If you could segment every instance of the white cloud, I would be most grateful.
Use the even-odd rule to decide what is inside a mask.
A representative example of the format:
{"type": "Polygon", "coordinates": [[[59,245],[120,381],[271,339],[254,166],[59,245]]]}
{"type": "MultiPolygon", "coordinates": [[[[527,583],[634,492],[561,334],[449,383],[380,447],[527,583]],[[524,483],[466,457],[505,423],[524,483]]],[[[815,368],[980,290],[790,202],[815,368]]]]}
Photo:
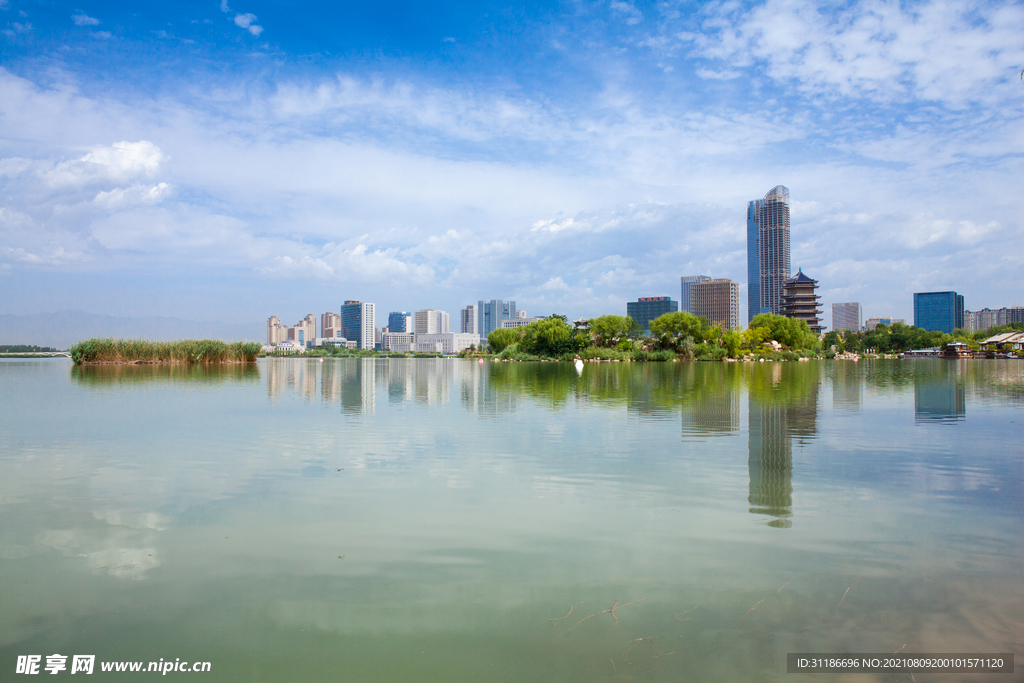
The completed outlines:
{"type": "Polygon", "coordinates": [[[230,12],[230,8],[229,8],[227,0],[221,0],[220,7],[220,11],[224,13],[226,13],[230,12]]]}
{"type": "Polygon", "coordinates": [[[643,14],[633,4],[619,0],[612,0],[610,6],[612,10],[625,16],[627,25],[636,25],[643,21],[643,14]]]}
{"type": "Polygon", "coordinates": [[[42,174],[52,186],[81,185],[108,179],[127,179],[141,175],[150,176],[157,172],[161,164],[166,158],[157,146],[146,140],[136,142],[121,141],[109,146],[99,146],[76,160],[57,163],[42,174]]]}
{"type": "Polygon", "coordinates": [[[795,0],[768,0],[748,11],[729,1],[705,7],[708,16],[700,33],[684,32],[678,36],[693,47],[693,56],[724,62],[734,68],[747,68],[762,62],[768,75],[781,82],[792,83],[807,91],[822,91],[883,101],[905,98],[938,101],[957,108],[971,101],[993,101],[992,86],[1008,82],[1024,62],[1024,7],[1018,3],[966,4],[935,0],[907,4],[891,0],[874,0],[843,6],[814,4],[795,0]]]}
{"type": "Polygon", "coordinates": [[[234,23],[238,26],[248,30],[253,36],[258,36],[263,32],[263,27],[254,23],[257,19],[256,15],[249,13],[237,14],[234,18],[234,23]]]}
{"type": "Polygon", "coordinates": [[[77,26],[91,26],[98,25],[101,23],[98,19],[89,16],[82,12],[72,15],[72,19],[77,26]]]}

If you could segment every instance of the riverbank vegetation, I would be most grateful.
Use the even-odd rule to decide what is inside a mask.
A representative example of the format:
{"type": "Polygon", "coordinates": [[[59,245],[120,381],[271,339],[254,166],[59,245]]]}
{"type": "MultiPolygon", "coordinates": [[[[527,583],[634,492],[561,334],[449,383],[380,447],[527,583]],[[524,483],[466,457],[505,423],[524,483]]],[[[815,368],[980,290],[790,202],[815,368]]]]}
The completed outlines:
{"type": "Polygon", "coordinates": [[[95,338],[78,342],[68,350],[74,364],[91,364],[114,363],[118,364],[163,363],[207,364],[212,363],[253,363],[261,351],[260,342],[228,342],[207,339],[197,340],[157,341],[130,339],[95,338]]]}

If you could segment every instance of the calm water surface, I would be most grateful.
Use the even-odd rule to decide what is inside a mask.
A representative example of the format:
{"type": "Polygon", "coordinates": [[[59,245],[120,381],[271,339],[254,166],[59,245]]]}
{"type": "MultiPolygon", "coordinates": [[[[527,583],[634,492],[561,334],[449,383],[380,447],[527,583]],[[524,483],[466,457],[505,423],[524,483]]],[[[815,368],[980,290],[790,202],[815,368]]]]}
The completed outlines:
{"type": "MultiPolygon", "coordinates": [[[[915,680],[1024,680],[1024,362],[936,360],[735,364],[589,363],[579,376],[570,364],[358,359],[318,361],[264,359],[252,368],[74,367],[62,360],[0,361],[0,680],[13,680],[17,655],[95,654],[98,660],[210,660],[206,681],[793,681],[785,669],[788,652],[1017,652],[1017,674],[920,676],[915,680]]],[[[906,674],[846,680],[910,681],[906,674]]],[[[96,670],[95,679],[133,679],[96,670]]]]}

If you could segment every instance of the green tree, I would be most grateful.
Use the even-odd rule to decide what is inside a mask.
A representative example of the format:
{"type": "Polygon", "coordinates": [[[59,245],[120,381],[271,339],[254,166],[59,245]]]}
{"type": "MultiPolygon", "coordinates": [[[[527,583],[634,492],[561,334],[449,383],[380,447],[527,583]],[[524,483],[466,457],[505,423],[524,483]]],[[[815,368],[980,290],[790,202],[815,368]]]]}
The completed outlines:
{"type": "Polygon", "coordinates": [[[722,343],[727,353],[728,357],[735,358],[739,355],[739,351],[743,341],[741,333],[733,329],[725,331],[725,332],[722,338],[722,343]]]}
{"type": "Polygon", "coordinates": [[[769,331],[769,338],[791,349],[810,349],[816,345],[818,338],[809,328],[806,321],[768,313],[757,314],[750,322],[749,328],[766,327],[769,331]]]}
{"type": "Polygon", "coordinates": [[[628,338],[633,326],[640,327],[638,323],[629,316],[609,315],[603,315],[588,321],[594,345],[601,347],[614,347],[622,340],[628,338]]]}
{"type": "Polygon", "coordinates": [[[493,353],[500,353],[510,345],[518,343],[522,338],[524,328],[501,328],[493,331],[488,335],[487,340],[490,347],[493,353]]]}
{"type": "Polygon", "coordinates": [[[573,329],[566,321],[564,316],[553,315],[545,319],[531,323],[524,328],[522,338],[519,342],[519,348],[527,353],[539,356],[557,357],[575,350],[573,339],[573,329]]]}
{"type": "Polygon", "coordinates": [[[693,315],[687,312],[675,312],[665,314],[651,321],[650,326],[651,334],[661,348],[675,350],[679,348],[684,339],[689,337],[691,342],[700,342],[705,340],[710,329],[705,319],[693,315]]]}

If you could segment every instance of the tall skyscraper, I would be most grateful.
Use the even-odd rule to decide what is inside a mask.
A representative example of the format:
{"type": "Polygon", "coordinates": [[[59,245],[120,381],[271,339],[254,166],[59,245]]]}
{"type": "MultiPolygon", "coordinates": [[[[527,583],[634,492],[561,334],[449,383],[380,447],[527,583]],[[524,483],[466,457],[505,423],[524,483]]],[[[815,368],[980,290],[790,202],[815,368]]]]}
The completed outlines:
{"type": "Polygon", "coordinates": [[[727,278],[705,278],[691,284],[688,293],[691,299],[689,312],[697,316],[706,318],[712,325],[719,324],[728,329],[733,329],[739,327],[739,284],[727,278]]]}
{"type": "Polygon", "coordinates": [[[469,305],[460,311],[460,333],[466,333],[479,334],[477,327],[477,306],[473,305],[469,305]]]}
{"type": "Polygon", "coordinates": [[[914,293],[914,325],[924,330],[935,330],[950,334],[957,328],[964,328],[964,299],[954,291],[914,293]]]}
{"type": "Polygon", "coordinates": [[[449,316],[447,312],[433,309],[424,309],[414,312],[414,332],[417,334],[440,334],[449,332],[449,316]]]}
{"type": "Polygon", "coordinates": [[[356,341],[359,349],[373,349],[375,345],[375,305],[371,303],[365,303],[358,300],[347,300],[341,307],[340,311],[341,319],[341,327],[343,335],[348,341],[356,341]]]}
{"type": "Polygon", "coordinates": [[[784,186],[778,185],[768,192],[763,199],[750,201],[747,210],[748,290],[748,323],[756,315],[763,312],[779,314],[782,283],[790,277],[790,223],[789,190],[784,186]]]}
{"type": "Polygon", "coordinates": [[[697,275],[695,276],[681,276],[681,297],[679,303],[680,311],[694,313],[691,309],[691,286],[696,283],[711,279],[709,276],[697,275]]]}
{"type": "Polygon", "coordinates": [[[390,312],[388,318],[388,324],[389,332],[398,333],[413,332],[413,323],[412,314],[408,312],[402,311],[400,312],[390,312]]]}
{"type": "Polygon", "coordinates": [[[834,331],[847,330],[858,332],[861,330],[862,312],[860,302],[850,302],[848,303],[832,303],[832,328],[834,331]]]}
{"type": "Polygon", "coordinates": [[[480,337],[484,339],[493,331],[501,327],[501,320],[516,319],[516,301],[493,300],[487,301],[479,300],[477,306],[477,331],[480,337]]]}
{"type": "Polygon", "coordinates": [[[664,314],[679,311],[678,303],[665,296],[657,297],[641,297],[635,302],[627,302],[627,315],[635,320],[645,329],[649,329],[650,321],[659,317],[664,314]]]}

